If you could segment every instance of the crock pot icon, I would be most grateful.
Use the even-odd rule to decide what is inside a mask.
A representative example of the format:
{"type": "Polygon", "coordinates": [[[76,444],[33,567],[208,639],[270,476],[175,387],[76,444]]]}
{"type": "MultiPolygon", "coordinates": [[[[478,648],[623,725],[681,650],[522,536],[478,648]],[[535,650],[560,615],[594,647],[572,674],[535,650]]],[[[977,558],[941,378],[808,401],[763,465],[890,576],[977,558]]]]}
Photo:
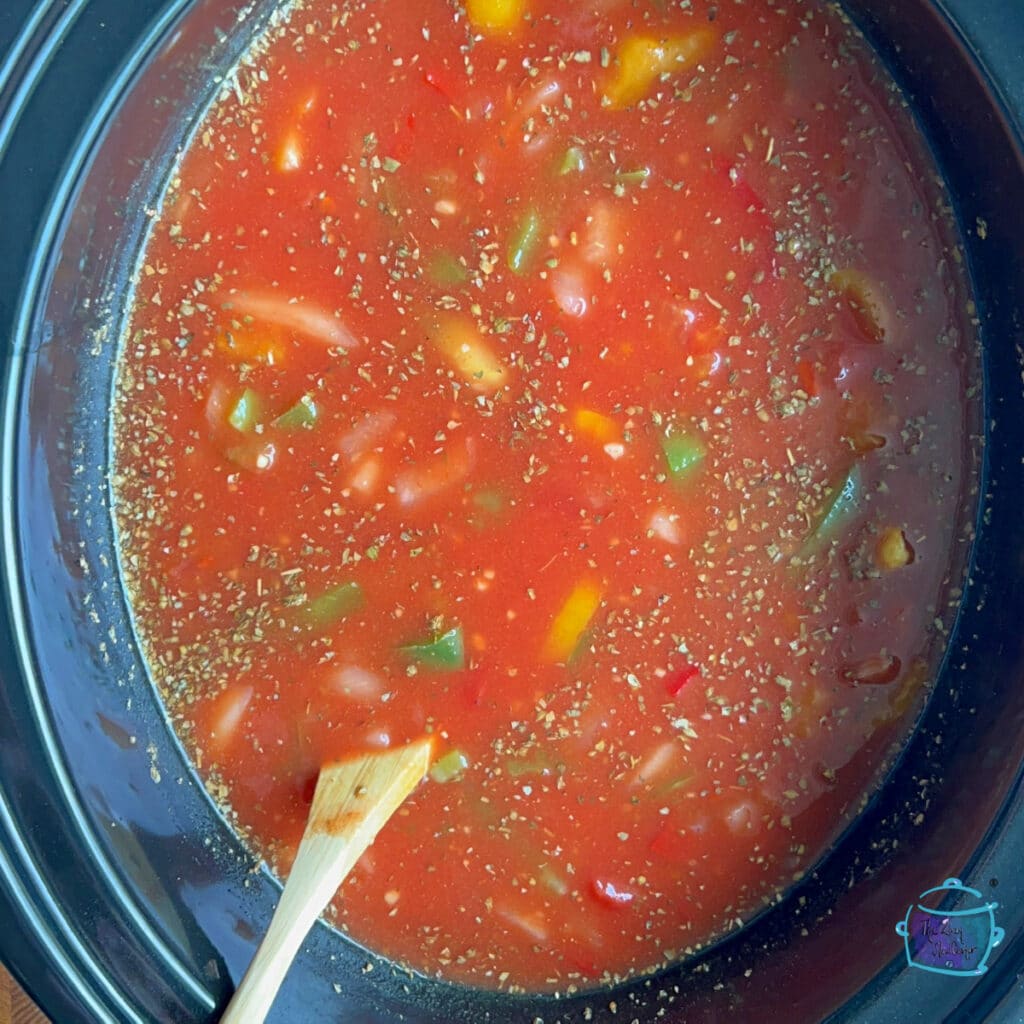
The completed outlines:
{"type": "Polygon", "coordinates": [[[910,966],[941,974],[970,977],[984,974],[988,969],[987,962],[991,952],[1004,938],[1004,930],[996,925],[993,911],[999,906],[997,902],[985,902],[981,892],[966,886],[959,879],[949,878],[940,886],[926,891],[908,908],[905,918],[896,925],[896,932],[904,938],[906,956],[910,966]],[[947,897],[973,897],[978,903],[966,899],[961,902],[972,904],[956,910],[939,909],[947,897]]]}

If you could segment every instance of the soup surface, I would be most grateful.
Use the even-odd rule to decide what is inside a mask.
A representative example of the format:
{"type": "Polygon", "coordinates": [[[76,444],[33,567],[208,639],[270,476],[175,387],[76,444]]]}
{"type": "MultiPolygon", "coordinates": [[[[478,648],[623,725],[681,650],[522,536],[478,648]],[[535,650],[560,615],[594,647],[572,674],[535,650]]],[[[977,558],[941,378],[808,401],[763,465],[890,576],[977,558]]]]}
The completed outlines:
{"type": "Polygon", "coordinates": [[[256,849],[287,870],[322,762],[434,734],[434,769],[359,864],[334,908],[338,923],[360,941],[418,971],[488,987],[571,991],[654,969],[740,925],[802,876],[863,804],[910,725],[932,678],[959,572],[959,504],[971,482],[971,333],[966,290],[936,175],[898,97],[858,37],[831,8],[809,2],[418,0],[347,3],[312,0],[276,22],[231,77],[180,159],[142,255],[115,400],[116,499],[123,568],[153,675],[200,774],[256,849]]]}

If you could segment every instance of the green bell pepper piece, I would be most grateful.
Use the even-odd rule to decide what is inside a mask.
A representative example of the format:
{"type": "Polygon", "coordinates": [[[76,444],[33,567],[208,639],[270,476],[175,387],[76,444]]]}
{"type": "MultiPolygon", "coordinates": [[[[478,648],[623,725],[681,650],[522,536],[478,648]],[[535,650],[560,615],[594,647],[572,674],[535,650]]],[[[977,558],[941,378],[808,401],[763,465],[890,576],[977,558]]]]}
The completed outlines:
{"type": "Polygon", "coordinates": [[[429,773],[432,780],[439,783],[446,783],[457,779],[470,764],[469,758],[459,749],[455,748],[446,753],[431,766],[429,773]]]}
{"type": "Polygon", "coordinates": [[[432,639],[407,645],[399,648],[400,655],[407,661],[424,667],[448,671],[457,671],[465,667],[465,655],[462,629],[459,625],[432,639]]]}
{"type": "Polygon", "coordinates": [[[319,409],[313,398],[309,395],[303,395],[293,406],[274,420],[274,426],[285,430],[310,429],[316,424],[319,416],[319,409]]]}
{"type": "Polygon", "coordinates": [[[445,251],[436,253],[429,262],[428,271],[430,278],[438,284],[445,286],[454,286],[465,282],[468,278],[468,273],[466,269],[452,253],[445,251]]]}
{"type": "Polygon", "coordinates": [[[812,555],[832,539],[856,514],[859,508],[863,491],[863,478],[859,464],[855,463],[826,501],[817,523],[800,552],[801,557],[812,555]]]}
{"type": "Polygon", "coordinates": [[[661,439],[661,446],[666,459],[671,476],[678,480],[689,476],[696,467],[702,462],[706,455],[706,448],[704,444],[699,438],[689,434],[678,434],[670,436],[666,436],[661,439]]]}
{"type": "Polygon", "coordinates": [[[586,160],[584,152],[580,147],[572,146],[566,152],[559,169],[559,174],[562,176],[572,173],[582,173],[586,165],[586,160]]]}
{"type": "Polygon", "coordinates": [[[263,407],[263,401],[259,394],[250,388],[246,388],[237,399],[228,416],[228,421],[231,426],[240,432],[247,433],[253,432],[258,424],[262,421],[263,407]]]}
{"type": "Polygon", "coordinates": [[[509,243],[507,255],[508,266],[516,274],[524,274],[528,264],[536,249],[541,236],[541,224],[539,215],[536,210],[531,209],[523,217],[515,233],[509,243]]]}
{"type": "Polygon", "coordinates": [[[305,605],[305,613],[308,620],[318,626],[326,626],[338,622],[359,611],[364,607],[365,599],[361,586],[356,582],[350,581],[329,589],[305,605]]]}

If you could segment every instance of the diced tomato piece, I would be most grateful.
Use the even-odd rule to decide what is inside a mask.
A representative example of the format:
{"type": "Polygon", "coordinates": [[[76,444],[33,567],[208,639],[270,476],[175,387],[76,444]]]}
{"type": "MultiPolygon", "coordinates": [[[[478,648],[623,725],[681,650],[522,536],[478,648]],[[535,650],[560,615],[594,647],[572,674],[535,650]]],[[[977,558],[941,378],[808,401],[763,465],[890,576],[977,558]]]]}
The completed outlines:
{"type": "Polygon", "coordinates": [[[800,360],[797,364],[797,377],[800,388],[810,397],[814,397],[818,395],[817,372],[816,367],[812,362],[805,360],[800,360]]]}
{"type": "Polygon", "coordinates": [[[298,788],[299,795],[303,804],[308,805],[312,803],[319,777],[319,770],[313,770],[305,774],[299,779],[298,788]]]}
{"type": "Polygon", "coordinates": [[[657,832],[648,847],[649,852],[659,860],[677,862],[682,861],[686,856],[690,848],[685,836],[681,833],[677,824],[673,823],[669,818],[661,823],[657,832]]]}
{"type": "Polygon", "coordinates": [[[487,676],[481,671],[472,671],[462,688],[462,694],[465,704],[471,708],[477,708],[481,706],[487,685],[487,676]]]}
{"type": "Polygon", "coordinates": [[[677,696],[690,681],[700,674],[700,670],[698,666],[691,664],[687,664],[683,668],[669,673],[665,678],[665,684],[668,694],[673,697],[677,696]]]}
{"type": "Polygon", "coordinates": [[[740,234],[749,242],[755,242],[757,247],[753,260],[760,264],[763,271],[775,275],[775,222],[765,202],[753,187],[743,178],[740,170],[731,162],[717,155],[712,158],[707,187],[722,220],[739,228],[740,234]],[[728,184],[727,188],[723,190],[722,184],[728,184]]]}

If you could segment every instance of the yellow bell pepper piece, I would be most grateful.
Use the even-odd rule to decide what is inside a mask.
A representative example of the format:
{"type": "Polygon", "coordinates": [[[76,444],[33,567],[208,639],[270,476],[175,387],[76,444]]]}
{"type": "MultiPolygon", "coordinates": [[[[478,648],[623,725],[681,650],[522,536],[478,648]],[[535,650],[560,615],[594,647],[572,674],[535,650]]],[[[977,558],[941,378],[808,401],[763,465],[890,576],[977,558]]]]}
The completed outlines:
{"type": "Polygon", "coordinates": [[[889,527],[884,531],[879,539],[876,549],[876,559],[879,565],[883,570],[892,571],[905,567],[915,561],[915,553],[903,530],[897,527],[889,527]]]}
{"type": "Polygon", "coordinates": [[[443,315],[427,323],[427,333],[438,349],[460,376],[477,392],[492,394],[502,388],[508,378],[508,371],[495,354],[472,319],[458,315],[443,315]]]}
{"type": "Polygon", "coordinates": [[[874,724],[888,723],[903,718],[920,698],[929,681],[930,675],[928,664],[922,659],[915,659],[907,669],[896,693],[891,697],[889,707],[881,716],[876,718],[874,724]]]}
{"type": "Polygon", "coordinates": [[[620,109],[632,106],[647,96],[657,79],[666,74],[675,74],[688,70],[704,58],[710,51],[716,39],[716,33],[710,28],[700,28],[684,35],[665,38],[642,35],[629,36],[619,48],[617,73],[606,89],[605,95],[611,107],[620,109]]]}
{"type": "Polygon", "coordinates": [[[602,600],[602,591],[594,582],[583,582],[577,584],[552,623],[542,654],[543,659],[550,663],[566,662],[574,652],[602,600]]]}
{"type": "Polygon", "coordinates": [[[829,289],[845,301],[866,340],[876,343],[891,341],[895,332],[895,318],[879,284],[870,276],[861,271],[853,269],[841,269],[831,274],[828,279],[829,289]]]}
{"type": "Polygon", "coordinates": [[[621,434],[617,424],[609,417],[592,410],[581,408],[574,413],[573,422],[574,427],[579,433],[587,436],[603,444],[621,440],[621,434]]]}
{"type": "Polygon", "coordinates": [[[466,7],[467,15],[473,28],[486,34],[506,34],[513,30],[521,19],[525,11],[525,0],[467,0],[466,7]]]}

